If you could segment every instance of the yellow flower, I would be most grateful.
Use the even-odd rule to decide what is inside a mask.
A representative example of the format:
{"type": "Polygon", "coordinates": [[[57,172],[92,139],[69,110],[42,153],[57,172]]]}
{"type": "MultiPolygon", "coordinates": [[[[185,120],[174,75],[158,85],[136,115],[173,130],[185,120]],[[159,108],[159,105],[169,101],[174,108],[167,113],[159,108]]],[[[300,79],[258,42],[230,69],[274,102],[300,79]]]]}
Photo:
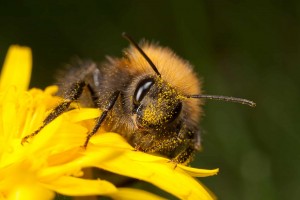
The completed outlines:
{"type": "Polygon", "coordinates": [[[61,99],[53,95],[57,90],[56,86],[47,87],[44,91],[37,89],[28,89],[31,71],[31,51],[28,47],[12,46],[9,50],[2,71],[0,81],[0,199],[53,199],[56,193],[71,196],[102,195],[111,197],[115,199],[163,199],[158,196],[145,191],[131,188],[118,188],[106,180],[94,179],[84,179],[82,169],[90,167],[95,167],[118,174],[146,181],[164,190],[181,199],[214,199],[212,195],[193,177],[211,176],[217,173],[218,169],[210,170],[197,169],[179,165],[174,169],[174,164],[165,158],[136,151],[119,135],[115,133],[100,133],[93,137],[86,151],[80,147],[85,140],[86,134],[92,126],[93,119],[99,116],[101,112],[97,109],[87,108],[76,109],[64,113],[40,131],[29,143],[21,145],[22,138],[36,130],[53,107],[58,104],[61,99]]]}

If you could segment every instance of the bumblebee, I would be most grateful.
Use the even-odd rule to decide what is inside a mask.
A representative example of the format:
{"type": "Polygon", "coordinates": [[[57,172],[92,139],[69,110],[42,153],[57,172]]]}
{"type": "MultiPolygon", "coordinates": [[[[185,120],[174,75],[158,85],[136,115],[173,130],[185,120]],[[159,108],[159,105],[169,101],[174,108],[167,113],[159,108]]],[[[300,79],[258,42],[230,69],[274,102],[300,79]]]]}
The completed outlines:
{"type": "Polygon", "coordinates": [[[108,57],[104,63],[98,64],[92,61],[78,61],[70,66],[60,77],[62,95],[64,100],[56,107],[50,113],[45,119],[42,126],[32,134],[23,138],[22,143],[33,137],[45,126],[61,114],[69,109],[72,102],[79,101],[83,106],[99,108],[103,113],[96,119],[94,127],[88,134],[82,146],[86,148],[91,137],[102,127],[106,130],[119,133],[137,150],[149,153],[157,153],[170,159],[177,163],[188,164],[191,160],[195,152],[201,148],[201,136],[199,126],[199,122],[202,112],[202,99],[213,99],[229,101],[255,106],[254,102],[245,99],[230,97],[210,95],[204,95],[201,91],[201,82],[189,63],[176,55],[171,49],[151,43],[144,42],[139,45],[127,34],[123,32],[122,36],[132,44],[124,52],[124,57],[120,58],[108,57]]]}

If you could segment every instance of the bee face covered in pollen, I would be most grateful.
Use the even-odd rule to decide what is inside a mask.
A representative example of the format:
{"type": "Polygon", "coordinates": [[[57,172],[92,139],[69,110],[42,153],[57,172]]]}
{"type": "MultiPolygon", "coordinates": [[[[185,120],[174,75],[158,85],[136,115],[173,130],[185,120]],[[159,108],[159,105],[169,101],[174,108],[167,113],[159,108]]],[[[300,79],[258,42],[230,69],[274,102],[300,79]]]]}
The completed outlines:
{"type": "Polygon", "coordinates": [[[162,126],[166,126],[171,123],[178,118],[181,112],[182,107],[182,103],[179,95],[177,91],[168,84],[159,78],[156,79],[150,78],[143,80],[137,88],[136,92],[134,95],[134,110],[133,112],[137,114],[137,122],[139,126],[144,127],[150,127],[148,128],[154,127],[158,128],[162,126]],[[148,94],[142,94],[147,93],[148,94]]]}

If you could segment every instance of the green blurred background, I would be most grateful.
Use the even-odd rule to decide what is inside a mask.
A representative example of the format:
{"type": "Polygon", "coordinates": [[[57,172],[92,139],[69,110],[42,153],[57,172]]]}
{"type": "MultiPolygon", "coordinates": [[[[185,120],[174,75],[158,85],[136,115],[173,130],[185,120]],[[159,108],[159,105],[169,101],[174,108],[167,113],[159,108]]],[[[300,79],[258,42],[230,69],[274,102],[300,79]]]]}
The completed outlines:
{"type": "Polygon", "coordinates": [[[242,105],[224,102],[208,101],[204,107],[205,115],[201,125],[205,132],[203,136],[204,151],[198,154],[192,166],[203,168],[220,168],[220,172],[217,176],[200,179],[221,199],[300,199],[300,130],[299,126],[300,102],[299,91],[300,87],[300,1],[247,0],[243,1],[233,0],[179,1],[166,0],[138,1],[73,1],[69,0],[58,2],[53,1],[13,0],[0,3],[0,60],[3,61],[7,49],[10,44],[28,45],[33,49],[34,64],[31,87],[43,87],[52,83],[55,72],[76,55],[85,58],[90,58],[100,61],[107,55],[121,56],[121,50],[128,46],[128,42],[121,38],[121,32],[126,31],[138,40],[142,38],[153,40],[170,47],[181,56],[192,63],[204,81],[204,90],[208,93],[249,98],[257,103],[257,107],[253,109],[242,105]]]}

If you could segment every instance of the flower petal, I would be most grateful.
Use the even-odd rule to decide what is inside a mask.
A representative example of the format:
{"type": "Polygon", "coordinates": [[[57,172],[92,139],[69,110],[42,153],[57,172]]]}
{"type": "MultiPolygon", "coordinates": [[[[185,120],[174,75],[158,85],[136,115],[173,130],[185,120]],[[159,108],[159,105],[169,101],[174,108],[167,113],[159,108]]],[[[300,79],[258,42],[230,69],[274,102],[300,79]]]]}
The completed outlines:
{"type": "Polygon", "coordinates": [[[69,118],[70,121],[75,122],[79,122],[84,120],[96,118],[100,116],[101,112],[99,109],[91,108],[81,108],[79,109],[75,109],[68,112],[69,118]]]}
{"type": "Polygon", "coordinates": [[[89,145],[86,151],[83,153],[86,155],[67,165],[73,168],[79,163],[83,166],[92,166],[126,176],[149,182],[181,199],[213,199],[212,195],[195,179],[186,173],[185,171],[178,167],[174,169],[175,165],[165,158],[148,154],[142,152],[134,151],[132,147],[128,145],[120,135],[113,133],[105,133],[94,136],[93,145],[89,145]],[[111,156],[112,152],[115,152],[114,156],[111,156]],[[96,141],[100,143],[95,143],[96,141]]]}
{"type": "Polygon", "coordinates": [[[141,190],[130,188],[118,188],[117,192],[113,193],[114,194],[107,195],[105,196],[109,196],[113,198],[114,199],[131,200],[140,200],[144,199],[151,200],[162,200],[166,198],[163,198],[154,194],[141,190]]]}
{"type": "Polygon", "coordinates": [[[68,176],[63,176],[59,178],[59,179],[51,181],[51,184],[45,183],[44,185],[45,187],[64,195],[75,196],[97,195],[102,195],[116,192],[117,188],[111,183],[107,181],[103,180],[90,180],[84,179],[68,176]]]}
{"type": "Polygon", "coordinates": [[[2,101],[0,106],[1,114],[0,118],[1,120],[1,131],[0,135],[1,135],[2,142],[7,143],[8,140],[9,142],[9,138],[13,138],[15,136],[13,131],[11,130],[15,130],[15,127],[14,122],[17,116],[17,108],[16,101],[15,90],[8,90],[4,92],[3,91],[1,98],[2,101]]]}
{"type": "Polygon", "coordinates": [[[215,175],[219,172],[219,169],[215,169],[211,170],[203,169],[193,168],[182,165],[178,165],[176,166],[180,168],[190,175],[194,177],[205,177],[215,175]]]}
{"type": "Polygon", "coordinates": [[[23,185],[17,186],[9,193],[8,198],[4,198],[10,200],[26,200],[31,199],[48,200],[53,199],[55,196],[54,192],[51,191],[39,185],[35,184],[26,184],[28,185],[23,185]]]}
{"type": "Polygon", "coordinates": [[[14,86],[23,91],[27,90],[29,85],[31,73],[32,63],[32,58],[31,49],[27,47],[23,47],[15,45],[11,45],[9,49],[6,56],[4,64],[2,69],[0,81],[0,91],[2,91],[7,88],[11,86],[14,86]]]}

